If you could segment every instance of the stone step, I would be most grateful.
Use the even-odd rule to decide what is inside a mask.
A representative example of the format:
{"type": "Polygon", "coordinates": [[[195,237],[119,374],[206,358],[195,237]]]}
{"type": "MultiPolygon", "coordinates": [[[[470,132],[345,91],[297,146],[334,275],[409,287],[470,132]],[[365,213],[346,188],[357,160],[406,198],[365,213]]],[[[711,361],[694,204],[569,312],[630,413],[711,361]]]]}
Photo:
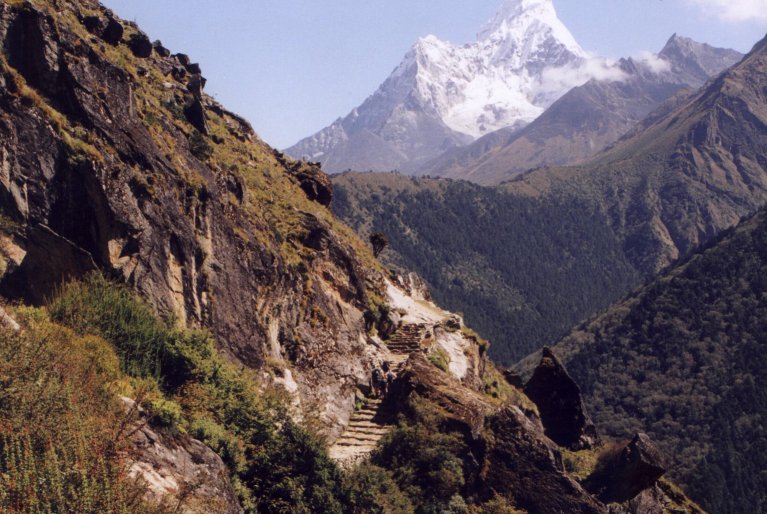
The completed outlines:
{"type": "Polygon", "coordinates": [[[363,434],[368,435],[377,435],[381,436],[388,432],[390,427],[352,427],[344,433],[344,437],[351,435],[363,434]]]}
{"type": "Polygon", "coordinates": [[[347,430],[358,429],[377,429],[386,430],[391,427],[387,425],[379,423],[363,420],[352,420],[349,424],[347,430]]]}
{"type": "Polygon", "coordinates": [[[351,434],[347,435],[345,434],[334,444],[339,445],[359,445],[359,443],[366,443],[375,445],[379,441],[382,439],[382,436],[378,434],[351,434]]]}

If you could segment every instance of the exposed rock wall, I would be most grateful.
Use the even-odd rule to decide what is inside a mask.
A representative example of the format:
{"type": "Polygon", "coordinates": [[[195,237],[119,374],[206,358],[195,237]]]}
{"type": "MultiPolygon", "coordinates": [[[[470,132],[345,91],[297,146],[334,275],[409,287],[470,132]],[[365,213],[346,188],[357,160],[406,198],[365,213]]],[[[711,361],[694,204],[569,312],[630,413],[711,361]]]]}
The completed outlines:
{"type": "Polygon", "coordinates": [[[296,394],[304,412],[317,413],[332,434],[352,409],[357,383],[366,383],[370,353],[364,316],[382,279],[375,269],[364,265],[349,236],[339,233],[325,207],[332,193],[328,180],[315,165],[292,166],[261,142],[244,120],[226,111],[203,93],[204,79],[190,80],[192,63],[158,51],[145,53],[138,30],[90,2],[73,3],[62,1],[54,18],[46,7],[27,2],[0,5],[0,38],[4,51],[0,84],[0,201],[3,215],[14,223],[14,243],[25,256],[18,264],[11,263],[0,287],[5,295],[42,303],[56,285],[96,268],[135,287],[163,315],[174,319],[178,325],[211,329],[225,354],[247,366],[275,370],[276,376],[291,372],[297,386],[296,394]],[[278,237],[263,214],[270,206],[248,181],[273,180],[289,198],[272,196],[268,203],[292,202],[293,224],[278,237]],[[195,101],[225,129],[209,138],[199,134],[190,120],[172,117],[172,106],[195,101]],[[224,165],[223,158],[209,158],[211,152],[223,152],[231,147],[248,169],[224,165]]]}

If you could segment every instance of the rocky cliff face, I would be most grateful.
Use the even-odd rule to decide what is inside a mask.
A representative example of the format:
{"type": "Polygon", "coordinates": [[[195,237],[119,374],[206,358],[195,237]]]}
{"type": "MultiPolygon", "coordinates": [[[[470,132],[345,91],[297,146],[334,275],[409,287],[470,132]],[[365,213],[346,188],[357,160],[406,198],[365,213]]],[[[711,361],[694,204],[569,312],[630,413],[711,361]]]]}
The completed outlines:
{"type": "Polygon", "coordinates": [[[294,391],[307,412],[316,412],[331,428],[341,411],[350,409],[355,382],[366,379],[367,332],[364,315],[379,302],[384,280],[364,248],[336,223],[325,208],[331,193],[325,177],[314,167],[289,163],[261,142],[246,122],[224,109],[200,91],[204,80],[186,56],[168,56],[156,47],[146,56],[127,43],[145,37],[137,28],[114,18],[94,3],[52,5],[25,3],[1,5],[0,36],[3,42],[2,83],[1,205],[4,217],[14,228],[3,252],[9,264],[1,286],[6,295],[41,303],[57,284],[97,268],[134,286],[163,314],[182,326],[208,328],[214,333],[223,352],[250,367],[264,367],[268,361],[278,376],[292,376],[294,391]],[[113,38],[109,28],[119,25],[125,33],[113,38]]]}
{"type": "MultiPolygon", "coordinates": [[[[602,449],[583,449],[574,453],[549,440],[546,424],[552,420],[540,416],[534,405],[519,395],[521,391],[510,385],[503,386],[507,391],[501,403],[459,384],[455,378],[441,372],[421,354],[413,354],[407,362],[396,391],[397,401],[404,407],[405,415],[399,430],[418,425],[417,418],[430,411],[428,429],[461,440],[452,449],[463,461],[464,488],[462,496],[485,500],[501,497],[517,508],[531,514],[545,514],[556,512],[600,514],[615,513],[647,514],[655,512],[703,513],[685,498],[673,492],[668,483],[658,480],[665,473],[659,451],[646,435],[640,434],[627,444],[616,446],[615,453],[602,449]]],[[[406,470],[411,464],[408,459],[423,459],[421,455],[398,455],[399,435],[396,431],[373,460],[387,466],[393,458],[406,470]]],[[[535,372],[547,373],[550,366],[545,358],[535,372]]]]}

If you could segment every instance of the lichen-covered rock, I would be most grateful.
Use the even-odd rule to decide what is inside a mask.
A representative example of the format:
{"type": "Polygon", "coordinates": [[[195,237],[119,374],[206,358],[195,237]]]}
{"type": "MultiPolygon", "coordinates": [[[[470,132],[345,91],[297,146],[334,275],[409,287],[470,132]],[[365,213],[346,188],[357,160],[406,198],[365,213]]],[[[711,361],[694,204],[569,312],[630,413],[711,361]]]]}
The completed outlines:
{"type": "MultiPolygon", "coordinates": [[[[129,450],[127,457],[128,474],[146,485],[145,499],[152,503],[170,505],[177,512],[185,514],[202,513],[239,514],[243,512],[229,478],[229,470],[218,455],[198,440],[182,435],[173,435],[151,427],[143,413],[136,422],[126,428],[129,450]]],[[[128,409],[137,409],[131,399],[123,398],[128,409]]]]}
{"type": "Polygon", "coordinates": [[[547,436],[561,446],[573,449],[589,448],[596,442],[597,436],[595,427],[589,418],[582,400],[579,387],[571,378],[562,364],[549,348],[543,348],[541,361],[524,388],[525,394],[537,405],[547,436]]]}

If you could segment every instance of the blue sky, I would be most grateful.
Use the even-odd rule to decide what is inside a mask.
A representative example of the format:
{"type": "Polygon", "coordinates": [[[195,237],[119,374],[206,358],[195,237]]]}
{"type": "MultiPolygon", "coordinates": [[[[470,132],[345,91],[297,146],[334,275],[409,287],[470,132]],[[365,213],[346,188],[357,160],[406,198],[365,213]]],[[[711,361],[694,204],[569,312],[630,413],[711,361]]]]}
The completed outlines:
{"type": "MultiPolygon", "coordinates": [[[[387,77],[418,37],[432,34],[455,43],[472,42],[483,23],[490,19],[504,0],[102,0],[121,17],[135,21],[154,39],[159,39],[174,52],[185,52],[202,65],[204,75],[209,79],[206,90],[230,109],[249,119],[257,132],[269,143],[281,149],[322,128],[363,101],[387,77]]],[[[647,50],[658,52],[673,32],[718,46],[726,46],[745,52],[767,33],[767,0],[554,0],[558,14],[584,48],[606,57],[632,56],[647,50]]]]}

